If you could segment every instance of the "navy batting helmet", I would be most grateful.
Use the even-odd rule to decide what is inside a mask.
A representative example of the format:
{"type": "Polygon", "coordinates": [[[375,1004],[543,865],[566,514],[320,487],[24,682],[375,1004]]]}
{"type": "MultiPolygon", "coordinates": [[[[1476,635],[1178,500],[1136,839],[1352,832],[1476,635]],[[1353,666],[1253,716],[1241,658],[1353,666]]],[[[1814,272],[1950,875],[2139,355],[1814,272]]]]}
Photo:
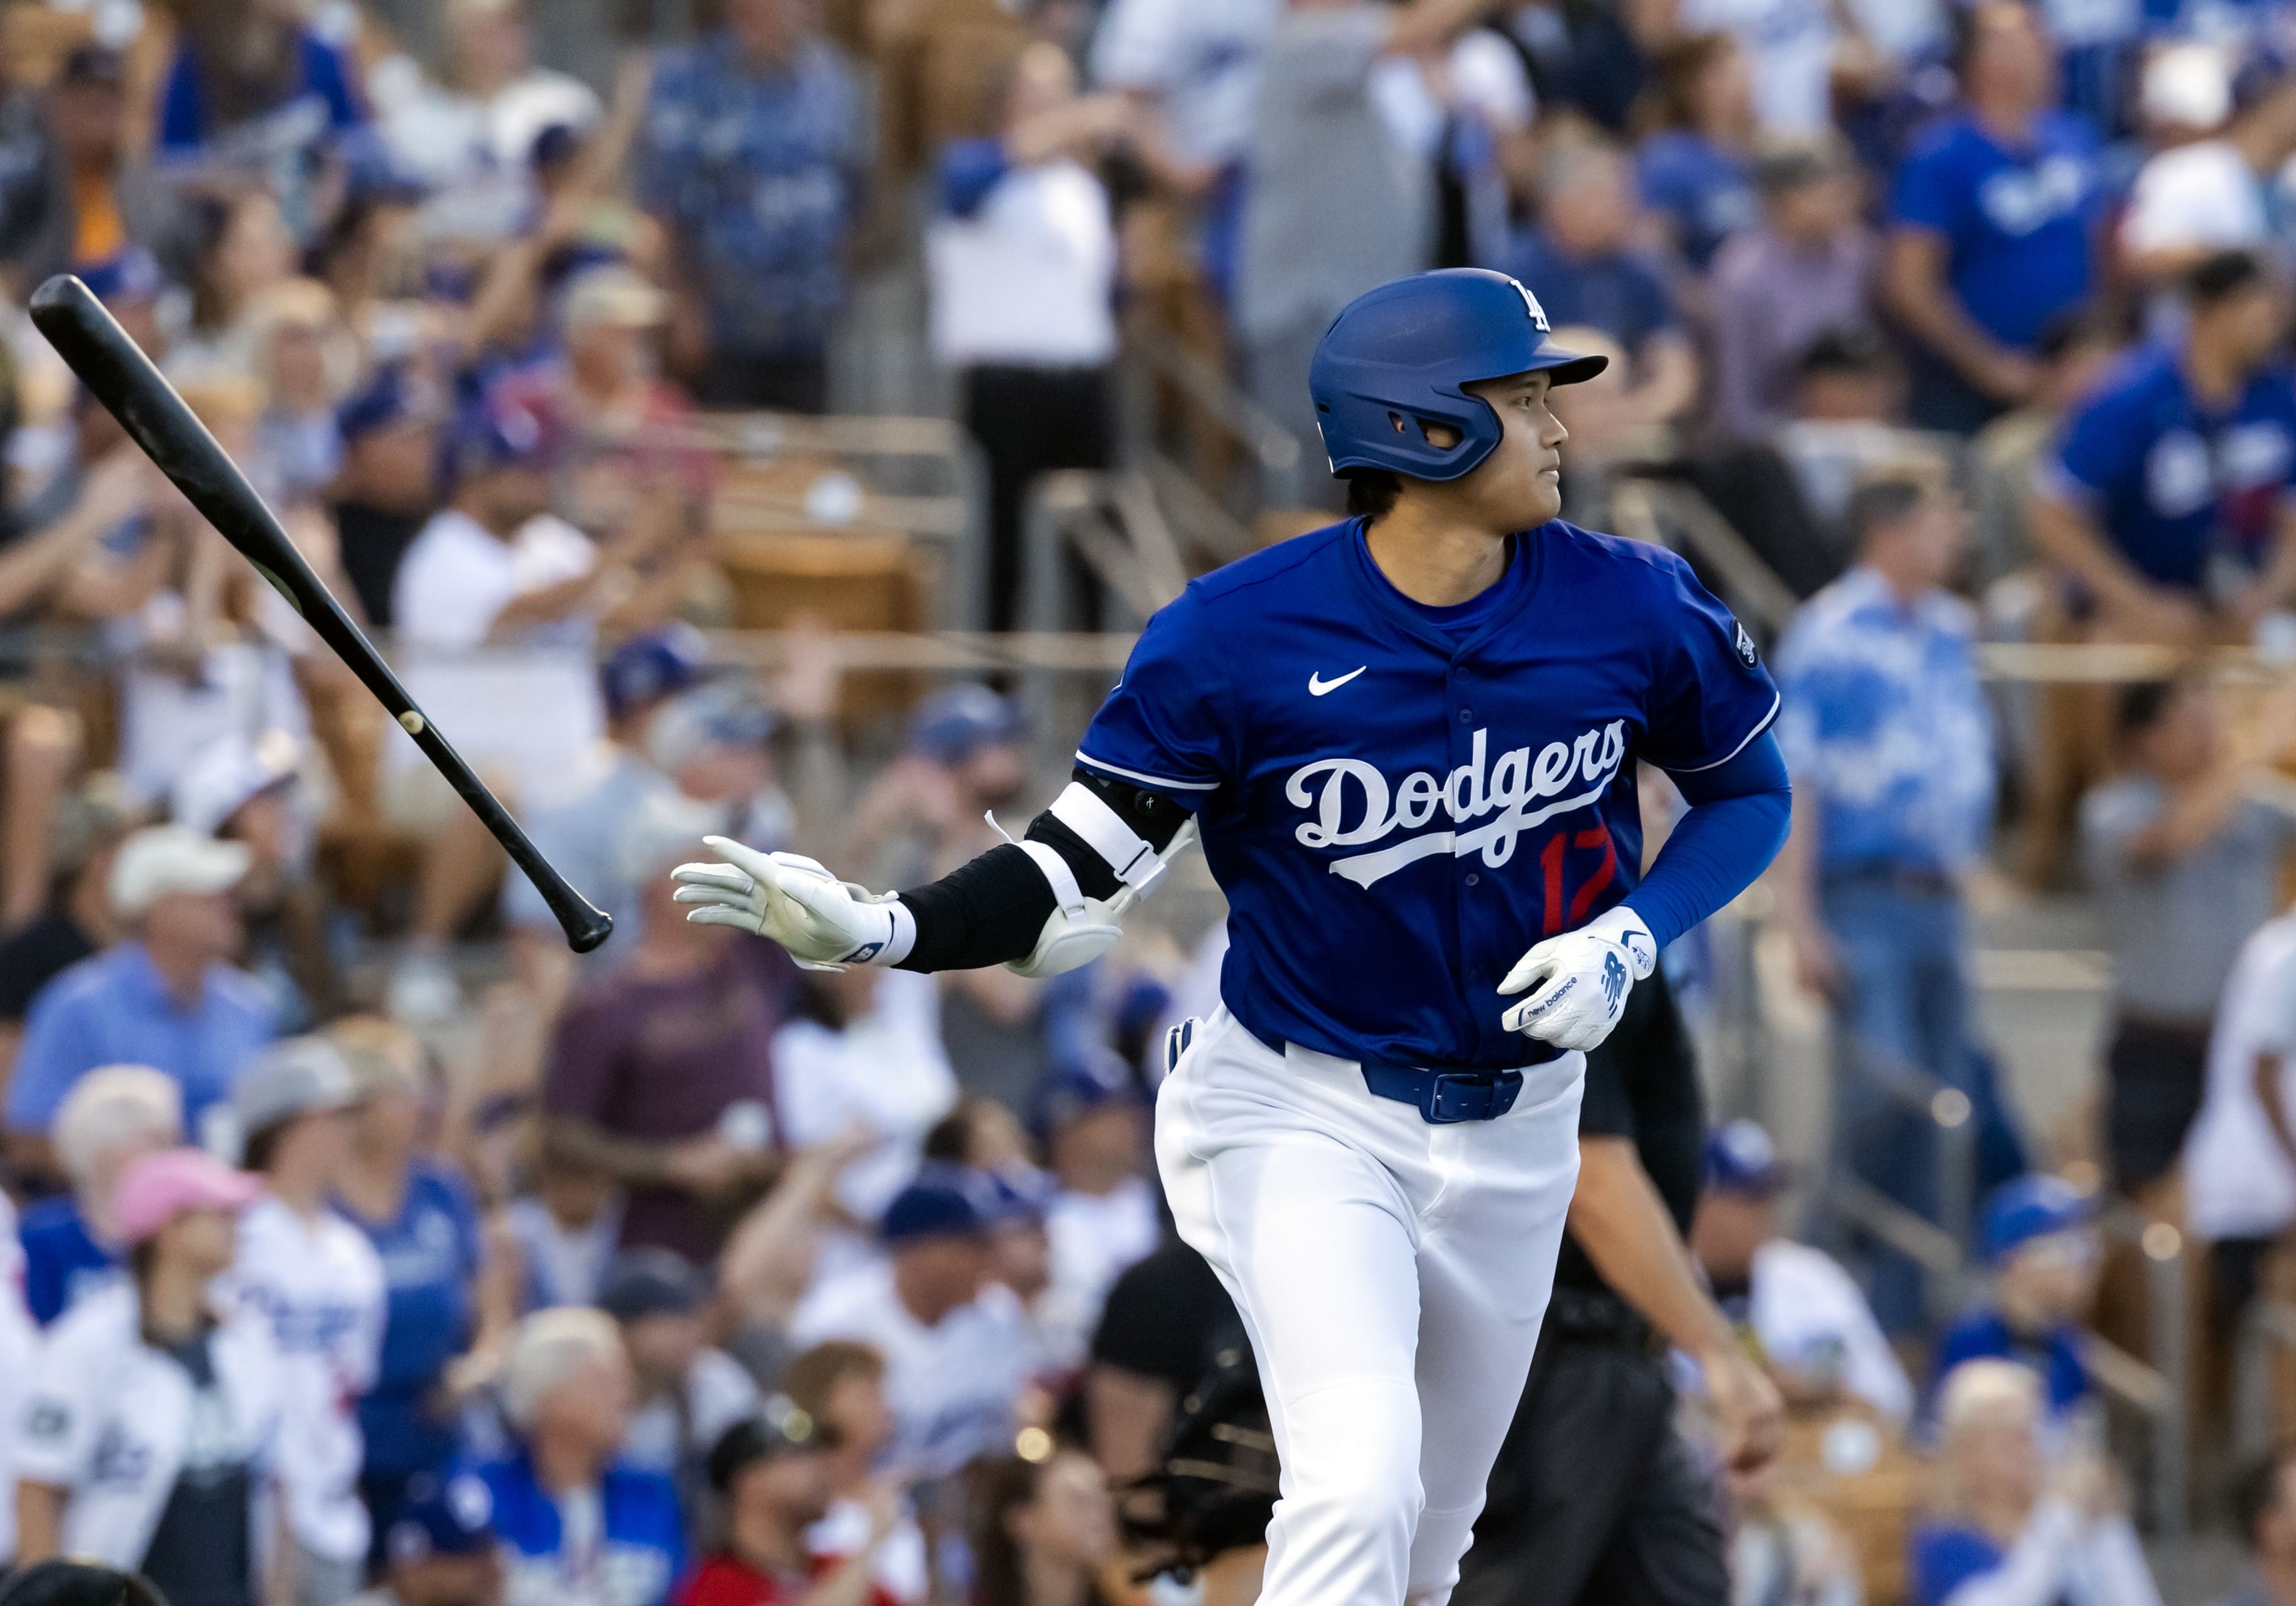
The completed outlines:
{"type": "Polygon", "coordinates": [[[1465,384],[1546,370],[1558,386],[1592,379],[1607,366],[1607,357],[1565,352],[1547,343],[1548,322],[1530,291],[1510,275],[1464,267],[1424,273],[1396,281],[1364,294],[1341,311],[1319,342],[1310,367],[1310,389],[1332,471],[1384,470],[1425,480],[1448,481],[1467,474],[1487,458],[1502,437],[1501,421],[1488,401],[1464,393],[1465,384]],[[1439,448],[1425,438],[1425,423],[1443,423],[1460,432],[1457,445],[1439,448]]]}

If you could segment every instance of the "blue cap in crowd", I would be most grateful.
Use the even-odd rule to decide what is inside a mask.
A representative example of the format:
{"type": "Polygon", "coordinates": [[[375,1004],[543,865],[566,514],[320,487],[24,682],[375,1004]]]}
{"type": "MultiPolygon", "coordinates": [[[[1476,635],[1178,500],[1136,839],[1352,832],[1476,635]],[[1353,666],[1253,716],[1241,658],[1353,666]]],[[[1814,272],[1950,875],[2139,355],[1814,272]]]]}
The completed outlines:
{"type": "Polygon", "coordinates": [[[663,772],[674,774],[711,750],[759,749],[770,741],[779,725],[778,715],[751,684],[743,679],[726,679],[684,691],[660,708],[647,731],[645,755],[663,772]]]}
{"type": "Polygon", "coordinates": [[[890,1247],[939,1237],[975,1238],[983,1237],[998,1218],[999,1202],[990,1179],[972,1168],[935,1162],[922,1167],[914,1179],[891,1200],[880,1223],[879,1238],[890,1247]]]}
{"type": "Polygon", "coordinates": [[[677,693],[706,678],[709,669],[708,645],[701,632],[690,624],[676,622],[627,639],[606,658],[600,669],[603,694],[609,717],[618,721],[641,708],[677,693]]]}
{"type": "Polygon", "coordinates": [[[494,1545],[493,1504],[488,1486],[474,1474],[460,1473],[447,1477],[423,1471],[411,1479],[385,1530],[384,1551],[391,1563],[415,1563],[435,1556],[467,1556],[483,1553],[494,1545]]]}
{"type": "Polygon", "coordinates": [[[909,751],[944,765],[961,764],[982,749],[1016,742],[1021,731],[1018,709],[1008,700],[978,683],[951,686],[926,699],[917,709],[909,725],[907,742],[909,751]]]}
{"type": "Polygon", "coordinates": [[[709,1289],[702,1272],[683,1256],[667,1248],[651,1247],[627,1250],[613,1257],[602,1276],[594,1304],[619,1323],[627,1323],[657,1315],[690,1315],[708,1301],[709,1289]]]}
{"type": "Polygon", "coordinates": [[[100,261],[80,266],[78,275],[95,297],[109,307],[147,304],[158,299],[165,286],[165,275],[153,254],[141,246],[128,244],[100,261]]]}
{"type": "Polygon", "coordinates": [[[1704,1145],[1704,1182],[1708,1190],[1759,1199],[1772,1199],[1791,1184],[1792,1165],[1780,1155],[1771,1136],[1760,1125],[1750,1119],[1739,1118],[1710,1131],[1704,1145]]]}
{"type": "Polygon", "coordinates": [[[548,443],[543,420],[529,409],[512,403],[481,403],[465,407],[455,418],[446,442],[451,479],[457,483],[507,469],[537,469],[544,466],[548,443]]]}
{"type": "Polygon", "coordinates": [[[1069,1123],[1112,1105],[1136,1106],[1142,1099],[1128,1066],[1114,1051],[1096,1043],[1086,1045],[1080,1053],[1054,1061],[1041,1077],[1029,1101],[1028,1126],[1041,1142],[1069,1123]]]}
{"type": "Polygon", "coordinates": [[[347,445],[376,431],[409,421],[436,422],[445,414],[439,387],[398,363],[381,367],[363,388],[347,397],[337,408],[337,428],[347,445]]]}
{"type": "Polygon", "coordinates": [[[1998,1264],[2028,1241],[2087,1225],[2095,1212],[2095,1195],[2056,1176],[2034,1172],[2001,1185],[1986,1200],[1981,1228],[1983,1253],[1989,1263],[1998,1264]]]}
{"type": "Polygon", "coordinates": [[[1021,1223],[1041,1225],[1046,1218],[1054,1185],[1051,1177],[1032,1167],[1010,1171],[997,1170],[988,1173],[994,1198],[993,1225],[1021,1223]]]}

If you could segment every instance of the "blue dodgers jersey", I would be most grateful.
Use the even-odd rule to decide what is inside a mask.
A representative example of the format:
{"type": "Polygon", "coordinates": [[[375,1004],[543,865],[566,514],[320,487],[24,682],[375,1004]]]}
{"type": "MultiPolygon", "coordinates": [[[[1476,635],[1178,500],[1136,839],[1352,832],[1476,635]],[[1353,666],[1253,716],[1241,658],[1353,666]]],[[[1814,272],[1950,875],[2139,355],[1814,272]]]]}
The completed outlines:
{"type": "Polygon", "coordinates": [[[1891,205],[1893,221],[1936,232],[1948,241],[1950,287],[1971,317],[1998,341],[2015,349],[2030,350],[2052,315],[2087,296],[2095,273],[2089,238],[2100,196],[2094,135],[2078,119],[2050,113],[2036,120],[2031,145],[2017,151],[2004,146],[1972,116],[1948,119],[1920,137],[1898,172],[1891,205]]]}
{"type": "Polygon", "coordinates": [[[1355,520],[1275,545],[1201,578],[1149,621],[1115,690],[1086,731],[1078,756],[1084,766],[1166,794],[1197,814],[1207,858],[1231,905],[1222,999],[1248,1028],[1328,1053],[1384,1063],[1505,1068],[1554,1057],[1555,1050],[1503,1028],[1497,983],[1530,946],[1616,905],[1637,879],[1642,843],[1634,760],[1685,773],[1720,765],[1744,747],[1775,717],[1779,697],[1747,634],[1671,552],[1553,522],[1523,537],[1528,575],[1502,607],[1457,640],[1421,616],[1377,571],[1355,520]]]}
{"type": "Polygon", "coordinates": [[[2210,584],[2212,569],[2230,568],[2223,580],[2235,585],[2259,569],[2267,560],[2276,520],[2296,479],[2296,380],[2280,365],[2254,374],[2228,409],[2207,413],[2194,397],[2174,348],[2155,345],[2127,356],[2065,422],[2054,454],[2041,465],[2041,484],[2062,500],[2089,508],[2110,540],[2141,574],[2159,584],[2199,589],[2210,584]]]}

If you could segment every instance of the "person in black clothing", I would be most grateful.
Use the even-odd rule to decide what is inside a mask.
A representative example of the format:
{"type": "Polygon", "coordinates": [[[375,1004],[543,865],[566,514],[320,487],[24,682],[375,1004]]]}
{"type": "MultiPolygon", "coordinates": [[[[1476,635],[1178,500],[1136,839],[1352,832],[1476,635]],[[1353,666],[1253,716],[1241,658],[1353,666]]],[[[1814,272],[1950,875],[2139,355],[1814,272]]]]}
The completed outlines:
{"type": "Polygon", "coordinates": [[[393,585],[400,560],[439,504],[439,430],[446,413],[444,395],[434,383],[398,364],[382,368],[365,389],[348,399],[338,410],[337,424],[343,444],[343,467],[331,491],[331,511],[336,521],[341,563],[368,622],[380,630],[390,628],[393,585]]]}
{"type": "Polygon", "coordinates": [[[115,935],[106,886],[116,849],[136,822],[114,774],[94,776],[64,802],[50,834],[51,883],[44,910],[36,919],[0,940],[0,1046],[12,1048],[34,996],[57,974],[104,947],[115,935]]]}
{"type": "Polygon", "coordinates": [[[1751,1471],[1775,1454],[1783,1429],[1783,1404],[1700,1282],[1684,1241],[1702,1181],[1704,1110],[1687,1035],[1661,970],[1632,991],[1620,1026],[1589,1055],[1580,1121],[1581,1169],[1538,1352],[1452,1597],[1452,1606],[1707,1606],[1730,1598],[1718,1496],[1675,1424],[1675,1396],[1665,1357],[1669,1344],[1697,1362],[1733,1468],[1751,1471]]]}
{"type": "Polygon", "coordinates": [[[1160,1248],[1129,1268],[1113,1283],[1092,1342],[1084,1392],[1087,1443],[1113,1483],[1120,1485],[1153,1470],[1183,1398],[1218,1367],[1223,1351],[1250,1348],[1240,1318],[1231,1299],[1203,1257],[1175,1236],[1168,1236],[1160,1248]]]}

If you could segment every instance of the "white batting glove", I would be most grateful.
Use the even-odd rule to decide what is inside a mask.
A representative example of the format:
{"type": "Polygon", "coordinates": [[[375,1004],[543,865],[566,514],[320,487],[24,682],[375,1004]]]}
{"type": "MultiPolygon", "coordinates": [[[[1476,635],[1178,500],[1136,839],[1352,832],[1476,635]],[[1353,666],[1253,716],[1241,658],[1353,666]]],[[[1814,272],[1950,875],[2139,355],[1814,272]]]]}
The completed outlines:
{"type": "Polygon", "coordinates": [[[1604,1040],[1620,1020],[1633,983],[1649,977],[1656,964],[1657,945],[1647,925],[1630,909],[1621,905],[1578,930],[1543,940],[1529,950],[1497,987],[1499,994],[1511,995],[1544,983],[1505,1012],[1503,1025],[1565,1050],[1591,1050],[1604,1040]]]}
{"type": "Polygon", "coordinates": [[[881,895],[838,880],[816,860],[791,853],[761,853],[729,839],[708,835],[705,844],[732,862],[683,864],[673,872],[676,902],[696,905],[685,916],[692,922],[731,926],[763,936],[785,947],[802,969],[838,971],[855,963],[891,964],[905,956],[914,940],[914,925],[891,895],[881,895]]]}

